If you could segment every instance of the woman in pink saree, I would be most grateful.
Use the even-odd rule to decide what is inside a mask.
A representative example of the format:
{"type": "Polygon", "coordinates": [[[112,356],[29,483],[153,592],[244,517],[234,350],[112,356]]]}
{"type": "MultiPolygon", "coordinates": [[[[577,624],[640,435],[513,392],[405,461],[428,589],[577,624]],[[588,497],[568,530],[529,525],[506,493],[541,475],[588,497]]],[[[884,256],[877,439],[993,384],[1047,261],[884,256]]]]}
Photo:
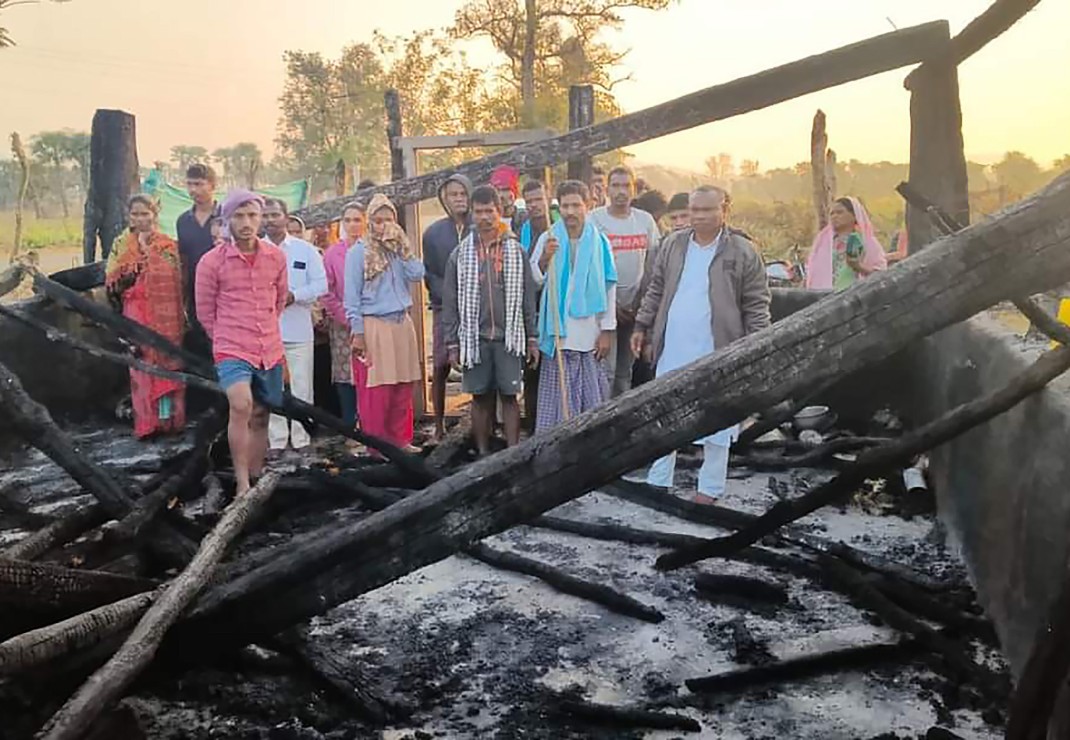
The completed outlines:
{"type": "Polygon", "coordinates": [[[829,211],[829,222],[815,237],[807,263],[806,288],[844,290],[860,279],[887,267],[886,255],[876,236],[868,214],[859,200],[853,197],[846,197],[835,200],[829,211]]]}

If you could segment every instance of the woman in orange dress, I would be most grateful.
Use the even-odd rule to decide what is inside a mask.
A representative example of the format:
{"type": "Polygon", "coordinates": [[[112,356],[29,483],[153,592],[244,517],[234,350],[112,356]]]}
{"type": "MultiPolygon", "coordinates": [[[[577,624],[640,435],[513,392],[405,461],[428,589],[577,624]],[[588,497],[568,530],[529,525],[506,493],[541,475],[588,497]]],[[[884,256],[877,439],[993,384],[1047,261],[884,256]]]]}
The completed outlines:
{"type": "MultiPolygon", "coordinates": [[[[157,229],[158,205],[147,195],[135,194],[128,201],[129,232],[117,239],[111,250],[106,269],[106,287],[110,296],[121,303],[123,316],[148,327],[177,344],[181,344],[185,321],[182,293],[182,277],[177,243],[157,229]]],[[[135,436],[144,438],[155,434],[181,431],[186,423],[184,384],[130,369],[135,436]]],[[[140,358],[147,363],[167,369],[179,369],[179,362],[150,347],[140,347],[140,358]]]]}

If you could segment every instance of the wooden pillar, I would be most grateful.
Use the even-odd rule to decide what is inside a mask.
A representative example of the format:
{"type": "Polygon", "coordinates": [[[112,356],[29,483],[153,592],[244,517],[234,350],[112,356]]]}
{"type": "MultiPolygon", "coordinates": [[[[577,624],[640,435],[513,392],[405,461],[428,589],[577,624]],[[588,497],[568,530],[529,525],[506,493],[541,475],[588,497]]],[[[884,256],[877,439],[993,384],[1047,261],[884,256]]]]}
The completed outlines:
{"type": "MultiPolygon", "coordinates": [[[[595,106],[593,85],[574,85],[569,88],[569,131],[586,127],[594,124],[594,110],[595,106]]],[[[592,160],[590,156],[582,156],[568,161],[568,178],[589,182],[591,177],[592,160]]]]}
{"type": "MultiPolygon", "coordinates": [[[[969,224],[969,205],[966,163],[962,133],[962,121],[957,70],[949,50],[935,60],[920,67],[907,79],[907,86],[911,93],[910,106],[911,139],[910,146],[909,183],[960,223],[969,224]]],[[[925,213],[907,206],[907,223],[910,253],[914,253],[941,236],[925,213]]],[[[945,28],[947,34],[950,51],[950,32],[945,28]]]]}
{"type": "Polygon", "coordinates": [[[386,90],[384,94],[384,101],[387,119],[387,126],[386,131],[391,160],[391,181],[397,181],[404,179],[404,159],[402,150],[398,145],[397,141],[403,134],[403,130],[400,97],[396,89],[391,88],[386,90]]]}
{"type": "Polygon", "coordinates": [[[96,110],[92,124],[90,151],[90,179],[84,214],[83,236],[84,264],[96,262],[96,246],[99,239],[102,259],[107,259],[113,242],[126,226],[126,204],[128,197],[139,189],[135,118],[122,110],[96,110]]]}
{"type": "MultiPolygon", "coordinates": [[[[411,148],[403,149],[399,143],[403,133],[400,97],[396,89],[390,88],[384,92],[384,103],[387,119],[387,137],[391,160],[391,181],[400,181],[417,174],[416,152],[411,148]]],[[[420,369],[420,381],[414,391],[414,415],[417,420],[425,414],[428,406],[427,389],[427,339],[426,300],[423,283],[417,283],[412,288],[413,311],[412,316],[421,358],[420,369]]],[[[397,210],[400,223],[405,230],[416,253],[422,258],[422,237],[418,215],[418,203],[409,203],[397,210]]]]}
{"type": "Polygon", "coordinates": [[[811,170],[813,194],[812,195],[816,218],[817,229],[821,230],[828,222],[828,213],[834,193],[832,189],[827,166],[829,152],[826,125],[826,116],[819,108],[813,119],[811,138],[811,170]]]}

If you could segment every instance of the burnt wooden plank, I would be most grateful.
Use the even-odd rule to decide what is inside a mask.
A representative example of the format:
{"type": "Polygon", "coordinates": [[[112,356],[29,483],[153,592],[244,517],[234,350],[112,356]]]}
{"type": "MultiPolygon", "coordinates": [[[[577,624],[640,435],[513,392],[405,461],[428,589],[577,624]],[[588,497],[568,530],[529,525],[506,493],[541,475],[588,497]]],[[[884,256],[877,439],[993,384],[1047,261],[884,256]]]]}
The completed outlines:
{"type": "MultiPolygon", "coordinates": [[[[589,157],[765,107],[824,89],[927,60],[946,47],[949,32],[946,21],[938,21],[891,32],[700,91],[627,115],[552,138],[521,146],[452,168],[358,191],[354,197],[367,200],[376,192],[383,192],[400,205],[435,197],[442,184],[453,174],[465,174],[475,182],[486,182],[495,167],[508,164],[524,171],[535,170],[583,157],[589,157]]],[[[337,220],[349,196],[314,204],[297,212],[309,227],[337,220]]]]}

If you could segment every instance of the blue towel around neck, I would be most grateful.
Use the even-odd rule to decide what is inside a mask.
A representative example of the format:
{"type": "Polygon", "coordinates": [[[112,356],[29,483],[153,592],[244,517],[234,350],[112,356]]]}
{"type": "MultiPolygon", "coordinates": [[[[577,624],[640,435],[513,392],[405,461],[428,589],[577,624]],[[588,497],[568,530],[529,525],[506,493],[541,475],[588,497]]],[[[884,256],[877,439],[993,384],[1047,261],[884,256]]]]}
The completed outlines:
{"type": "Polygon", "coordinates": [[[540,303],[539,324],[540,350],[549,357],[554,357],[555,336],[566,337],[566,317],[583,318],[605,312],[608,305],[608,288],[617,282],[617,275],[611,247],[607,238],[588,220],[577,243],[571,242],[565,223],[561,220],[552,226],[550,232],[559,241],[559,248],[547,270],[547,277],[540,303]],[[558,335],[555,330],[555,313],[560,324],[558,335]],[[570,251],[577,250],[573,268],[570,251]],[[570,279],[574,286],[568,303],[570,279]]]}

